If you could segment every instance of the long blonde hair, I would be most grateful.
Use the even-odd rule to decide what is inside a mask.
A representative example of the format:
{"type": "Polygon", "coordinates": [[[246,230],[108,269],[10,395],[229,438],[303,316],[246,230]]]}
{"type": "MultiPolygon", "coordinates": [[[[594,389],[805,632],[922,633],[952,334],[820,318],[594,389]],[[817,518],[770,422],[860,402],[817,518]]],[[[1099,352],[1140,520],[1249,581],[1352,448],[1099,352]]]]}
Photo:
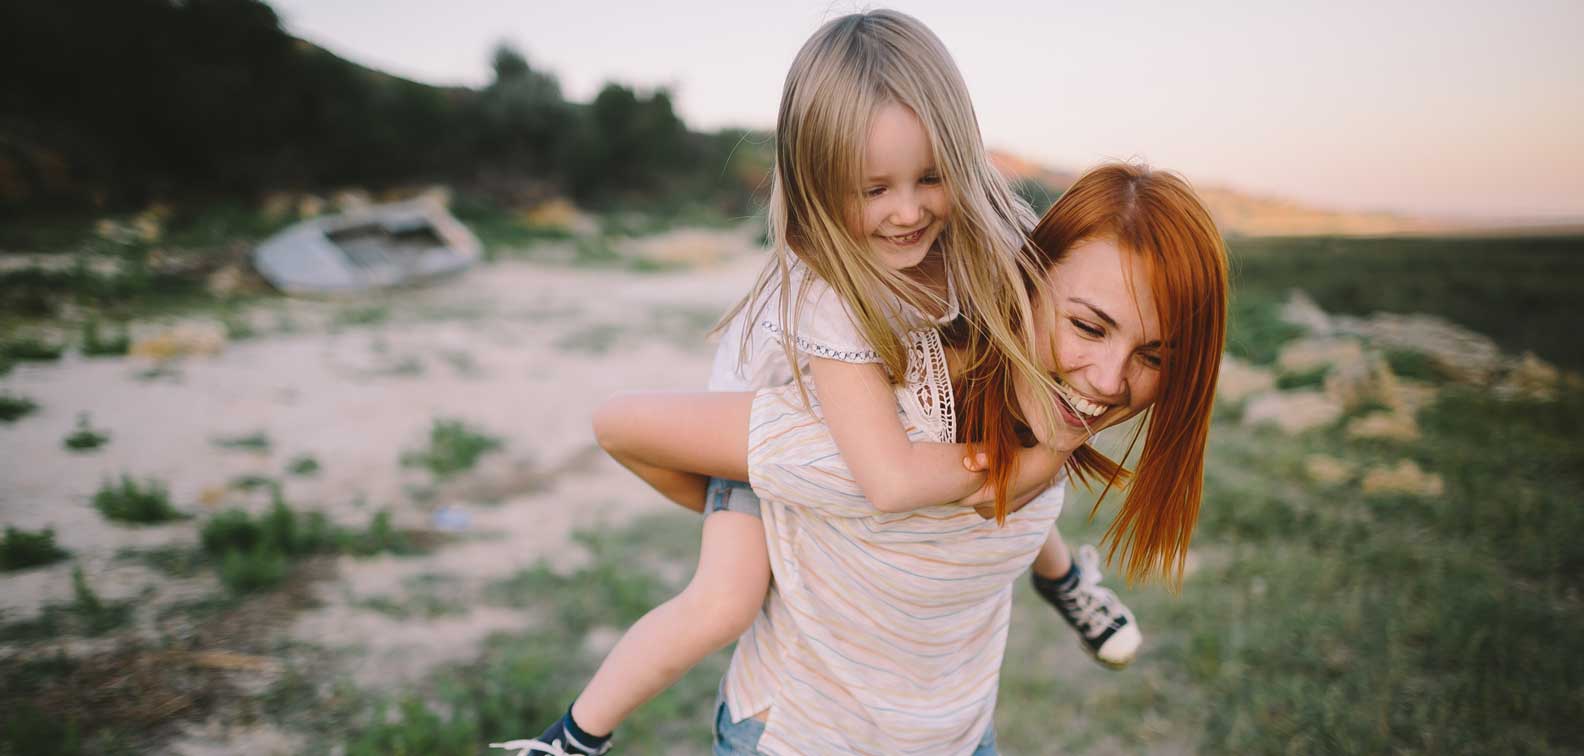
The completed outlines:
{"type": "MultiPolygon", "coordinates": [[[[1038,263],[1023,245],[1024,235],[1037,218],[989,162],[967,88],[951,56],[937,37],[917,19],[889,9],[842,16],[825,24],[801,47],[786,78],[777,121],[769,214],[770,259],[751,292],[722,321],[727,323],[746,307],[755,307],[773,287],[779,287],[787,360],[795,366],[796,314],[812,281],[806,277],[794,297],[790,269],[795,257],[840,297],[857,328],[895,380],[907,374],[907,351],[895,324],[904,322],[903,302],[927,312],[940,309],[940,299],[920,283],[875,261],[863,239],[855,238],[845,220],[857,201],[865,143],[872,119],[883,106],[894,103],[912,110],[928,135],[938,172],[951,200],[951,214],[936,244],[957,293],[965,326],[984,336],[967,355],[970,365],[994,353],[1037,388],[1046,417],[1055,419],[1054,382],[1038,368],[1030,334],[1021,334],[1014,324],[1031,322],[1028,282],[1043,282],[1038,263]]],[[[744,354],[751,329],[744,329],[744,354]]],[[[803,376],[793,371],[801,389],[803,376]]]]}

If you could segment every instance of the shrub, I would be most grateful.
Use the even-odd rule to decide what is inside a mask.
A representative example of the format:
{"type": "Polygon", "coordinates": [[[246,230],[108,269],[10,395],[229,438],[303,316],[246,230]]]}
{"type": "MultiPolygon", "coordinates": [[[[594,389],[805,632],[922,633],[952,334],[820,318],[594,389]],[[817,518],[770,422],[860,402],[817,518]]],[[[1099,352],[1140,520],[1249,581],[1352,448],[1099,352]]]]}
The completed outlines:
{"type": "Polygon", "coordinates": [[[145,485],[140,485],[128,475],[122,475],[119,484],[108,481],[104,482],[93,498],[94,506],[107,518],[114,521],[145,524],[160,523],[186,517],[170,505],[168,493],[164,485],[156,480],[148,480],[145,485]]]}
{"type": "Polygon", "coordinates": [[[63,348],[60,344],[47,341],[34,337],[19,337],[6,342],[0,346],[0,352],[12,360],[19,361],[51,361],[58,360],[62,354],[63,348]]]}
{"type": "Polygon", "coordinates": [[[426,468],[438,478],[447,478],[472,468],[482,455],[499,449],[503,444],[499,439],[473,430],[460,420],[436,419],[431,428],[428,449],[407,452],[401,456],[403,466],[426,468]]]}
{"type": "Polygon", "coordinates": [[[0,544],[0,569],[11,571],[52,563],[68,557],[68,552],[55,545],[53,529],[31,532],[7,526],[0,544]]]}
{"type": "Polygon", "coordinates": [[[31,413],[37,409],[38,405],[30,399],[9,394],[0,393],[0,422],[13,422],[31,413]]]}
{"type": "Polygon", "coordinates": [[[64,445],[67,449],[75,451],[90,451],[98,448],[109,442],[109,435],[94,430],[89,423],[89,417],[86,413],[79,416],[76,429],[64,439],[64,445]]]}
{"type": "Polygon", "coordinates": [[[83,323],[80,348],[85,356],[119,356],[127,354],[130,348],[130,336],[124,323],[114,335],[101,334],[100,323],[96,318],[91,318],[83,323]]]}

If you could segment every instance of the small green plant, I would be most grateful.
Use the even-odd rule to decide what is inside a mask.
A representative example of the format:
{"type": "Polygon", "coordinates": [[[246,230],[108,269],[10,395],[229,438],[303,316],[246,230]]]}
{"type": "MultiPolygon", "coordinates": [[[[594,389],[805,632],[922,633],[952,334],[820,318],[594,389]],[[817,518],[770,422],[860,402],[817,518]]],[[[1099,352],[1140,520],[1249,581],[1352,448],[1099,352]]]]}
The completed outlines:
{"type": "Polygon", "coordinates": [[[321,468],[320,464],[314,456],[305,454],[296,457],[289,461],[285,470],[292,475],[305,477],[317,475],[321,468]]]}
{"type": "Polygon", "coordinates": [[[316,554],[349,553],[364,556],[385,552],[410,553],[415,549],[406,536],[391,527],[389,512],[375,513],[366,532],[335,527],[322,512],[299,513],[286,504],[277,486],[270,510],[255,517],[242,510],[228,510],[211,517],[200,529],[201,551],[217,564],[221,580],[233,592],[240,594],[272,587],[290,575],[292,560],[316,554]]]}
{"type": "Polygon", "coordinates": [[[253,474],[248,474],[236,477],[229,483],[230,487],[243,491],[253,491],[278,486],[278,482],[271,477],[253,474]]]}
{"type": "Polygon", "coordinates": [[[129,602],[106,603],[94,592],[88,583],[81,567],[77,566],[73,570],[73,602],[70,607],[70,613],[77,622],[82,633],[89,636],[98,636],[123,625],[130,619],[132,606],[129,602]]]}
{"type": "Polygon", "coordinates": [[[333,318],[333,324],[339,326],[364,326],[380,324],[389,319],[390,315],[388,306],[376,304],[358,307],[352,307],[344,309],[336,313],[333,318]]]}
{"type": "Polygon", "coordinates": [[[122,324],[118,330],[108,335],[102,332],[100,321],[96,318],[90,318],[82,325],[80,348],[85,356],[121,356],[127,354],[130,348],[131,339],[126,326],[122,324]]]}
{"type": "Polygon", "coordinates": [[[226,337],[229,341],[241,341],[251,339],[257,336],[257,332],[246,317],[234,311],[227,311],[221,315],[221,324],[224,330],[226,337]]]}
{"type": "Polygon", "coordinates": [[[53,529],[31,532],[7,526],[0,544],[0,569],[11,571],[49,564],[65,558],[70,554],[55,544],[53,529]]]}
{"type": "Polygon", "coordinates": [[[260,546],[248,551],[231,551],[226,553],[222,559],[219,571],[221,582],[234,593],[247,593],[272,587],[278,584],[286,577],[289,567],[286,555],[260,546]]]}
{"type": "Polygon", "coordinates": [[[1280,374],[1276,380],[1276,388],[1283,390],[1291,390],[1303,388],[1314,388],[1322,386],[1327,375],[1330,371],[1329,364],[1305,371],[1280,374]]]}
{"type": "Polygon", "coordinates": [[[253,433],[235,436],[225,436],[212,438],[212,442],[215,446],[226,449],[248,451],[256,453],[266,453],[272,448],[272,442],[268,435],[261,430],[253,433]]]}
{"type": "Polygon", "coordinates": [[[19,337],[9,340],[0,346],[0,353],[14,361],[54,361],[59,359],[63,351],[61,344],[34,337],[19,337]]]}
{"type": "Polygon", "coordinates": [[[91,451],[99,448],[109,442],[109,435],[95,430],[91,427],[88,413],[79,414],[76,429],[64,439],[64,445],[68,450],[77,451],[91,451]]]}
{"type": "Polygon", "coordinates": [[[403,466],[427,468],[436,478],[448,478],[471,469],[484,454],[500,449],[504,443],[499,439],[471,429],[463,421],[450,419],[436,419],[432,424],[428,448],[404,453],[401,458],[403,466]]]}
{"type": "Polygon", "coordinates": [[[0,422],[13,422],[35,411],[39,407],[36,403],[29,399],[5,393],[0,393],[0,422]]]}
{"type": "Polygon", "coordinates": [[[141,524],[155,524],[185,518],[186,516],[171,506],[167,489],[163,483],[152,479],[141,485],[129,475],[123,475],[118,482],[105,481],[93,497],[94,506],[108,519],[114,521],[141,524]]]}
{"type": "Polygon", "coordinates": [[[1406,350],[1389,350],[1383,355],[1392,371],[1396,376],[1433,383],[1443,383],[1449,378],[1447,372],[1429,356],[1422,352],[1406,350]]]}

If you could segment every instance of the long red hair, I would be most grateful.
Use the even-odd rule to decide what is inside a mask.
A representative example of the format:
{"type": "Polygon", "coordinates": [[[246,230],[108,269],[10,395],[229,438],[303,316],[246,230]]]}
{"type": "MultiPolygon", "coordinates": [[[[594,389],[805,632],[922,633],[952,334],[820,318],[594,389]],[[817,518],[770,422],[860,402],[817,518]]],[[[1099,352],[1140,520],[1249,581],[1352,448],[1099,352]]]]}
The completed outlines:
{"type": "MultiPolygon", "coordinates": [[[[1113,239],[1122,250],[1141,256],[1161,321],[1164,349],[1159,396],[1141,427],[1144,443],[1136,469],[1131,473],[1086,443],[1066,463],[1070,475],[1088,486],[1103,480],[1102,502],[1113,486],[1126,485],[1125,501],[1104,537],[1110,559],[1118,559],[1130,581],[1159,574],[1179,581],[1200,505],[1205,451],[1221,354],[1224,347],[1228,296],[1227,258],[1224,243],[1210,215],[1188,183],[1177,174],[1113,162],[1084,173],[1061,197],[1030,234],[1027,251],[1046,272],[1082,241],[1099,238],[1113,239]]],[[[1009,486],[1015,472],[1016,452],[1029,438],[1011,386],[1009,366],[992,352],[979,351],[985,357],[970,364],[961,380],[962,437],[989,457],[989,477],[997,490],[996,517],[1004,522],[1009,486]]],[[[971,342],[979,338],[971,329],[961,336],[971,342]]],[[[1140,437],[1136,432],[1128,447],[1129,453],[1140,437]]]]}

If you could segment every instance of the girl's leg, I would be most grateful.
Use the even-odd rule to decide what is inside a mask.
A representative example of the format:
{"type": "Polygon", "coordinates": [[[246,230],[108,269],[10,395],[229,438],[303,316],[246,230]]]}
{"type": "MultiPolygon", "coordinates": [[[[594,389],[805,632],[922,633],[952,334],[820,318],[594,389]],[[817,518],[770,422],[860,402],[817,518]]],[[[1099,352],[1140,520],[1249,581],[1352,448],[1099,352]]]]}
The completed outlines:
{"type": "Polygon", "coordinates": [[[596,410],[593,423],[596,438],[604,450],[667,498],[694,511],[702,511],[704,492],[709,476],[746,481],[747,431],[754,394],[738,392],[678,393],[623,393],[606,401],[596,410]]]}
{"type": "Polygon", "coordinates": [[[1058,580],[1068,574],[1072,566],[1071,554],[1057,528],[1053,525],[1032,566],[1033,574],[1049,580],[1058,580]]]}
{"type": "Polygon", "coordinates": [[[768,589],[770,574],[762,524],[758,516],[723,510],[706,516],[698,568],[688,586],[677,596],[654,609],[633,625],[616,645],[572,707],[572,718],[587,732],[606,735],[640,705],[667,688],[702,659],[737,639],[754,622],[768,589]]]}
{"type": "Polygon", "coordinates": [[[1037,593],[1055,608],[1065,621],[1077,631],[1085,648],[1102,664],[1115,668],[1124,667],[1134,659],[1142,642],[1142,637],[1133,614],[1113,591],[1100,585],[1099,557],[1093,546],[1083,546],[1076,561],[1053,525],[1033,565],[1031,578],[1037,593]]]}

